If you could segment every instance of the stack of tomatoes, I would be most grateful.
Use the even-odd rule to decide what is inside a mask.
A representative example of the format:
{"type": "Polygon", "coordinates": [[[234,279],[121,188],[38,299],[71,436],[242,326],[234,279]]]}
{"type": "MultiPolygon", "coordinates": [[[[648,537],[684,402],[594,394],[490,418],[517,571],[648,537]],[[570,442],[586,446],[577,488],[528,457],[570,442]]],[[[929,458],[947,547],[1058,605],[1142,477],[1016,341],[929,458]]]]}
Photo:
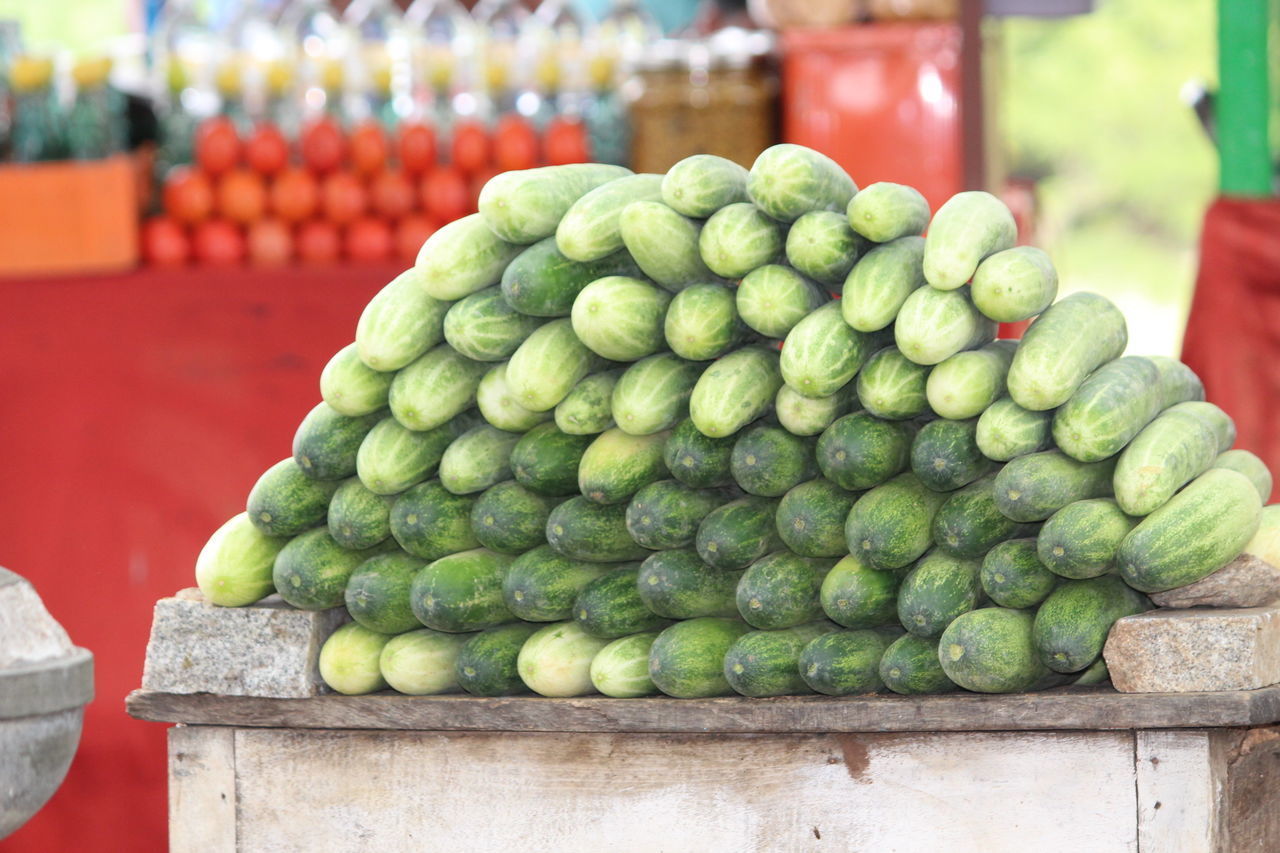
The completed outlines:
{"type": "Polygon", "coordinates": [[[277,266],[291,263],[328,264],[344,261],[412,263],[422,243],[441,225],[475,211],[478,193],[486,180],[497,172],[588,160],[585,134],[579,123],[556,119],[541,135],[520,116],[504,116],[492,129],[477,121],[457,121],[447,139],[440,139],[430,125],[409,122],[390,133],[373,121],[347,129],[325,117],[307,125],[293,145],[275,125],[262,122],[245,138],[230,119],[218,116],[199,125],[194,142],[194,164],[173,169],[164,180],[161,213],[142,225],[142,255],[151,264],[175,266],[194,261],[199,264],[277,266]]]}

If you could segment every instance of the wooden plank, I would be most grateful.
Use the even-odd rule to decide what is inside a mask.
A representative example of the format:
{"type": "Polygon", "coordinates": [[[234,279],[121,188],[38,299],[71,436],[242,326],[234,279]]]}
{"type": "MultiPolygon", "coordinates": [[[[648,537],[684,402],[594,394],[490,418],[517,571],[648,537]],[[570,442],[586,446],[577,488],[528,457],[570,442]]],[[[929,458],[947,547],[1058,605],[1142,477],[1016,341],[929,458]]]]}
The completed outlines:
{"type": "Polygon", "coordinates": [[[555,699],[532,697],[485,698],[461,696],[411,697],[387,693],[356,697],[328,695],[304,699],[274,699],[204,695],[181,695],[135,691],[127,700],[128,713],[141,720],[249,727],[455,731],[609,732],[842,732],[1111,730],[1265,725],[1280,721],[1280,686],[1251,691],[1221,693],[1121,694],[1109,688],[1063,688],[1038,693],[1001,696],[969,694],[917,697],[884,696],[837,698],[817,696],[768,699],[721,698],[708,700],[579,698],[555,699]]]}
{"type": "Polygon", "coordinates": [[[1176,850],[1180,853],[1215,853],[1223,848],[1224,836],[1226,765],[1220,742],[1225,733],[1210,731],[1140,731],[1135,733],[1135,759],[1138,799],[1138,829],[1139,849],[1147,853],[1176,850]]]}
{"type": "Polygon", "coordinates": [[[346,853],[353,850],[448,850],[458,852],[529,848],[581,853],[732,853],[736,851],[946,851],[950,853],[1025,853],[1029,845],[1038,853],[1117,853],[1137,850],[1132,735],[1122,732],[779,735],[536,734],[241,730],[235,732],[240,791],[240,845],[257,853],[346,853]]]}
{"type": "Polygon", "coordinates": [[[1264,727],[1250,730],[1231,744],[1227,751],[1228,806],[1226,819],[1231,849],[1241,851],[1280,851],[1280,810],[1275,807],[1275,792],[1280,789],[1280,727],[1264,727]]]}
{"type": "Polygon", "coordinates": [[[172,853],[237,853],[236,762],[234,747],[234,732],[231,728],[178,726],[169,730],[169,813],[170,821],[169,848],[172,853]]]}

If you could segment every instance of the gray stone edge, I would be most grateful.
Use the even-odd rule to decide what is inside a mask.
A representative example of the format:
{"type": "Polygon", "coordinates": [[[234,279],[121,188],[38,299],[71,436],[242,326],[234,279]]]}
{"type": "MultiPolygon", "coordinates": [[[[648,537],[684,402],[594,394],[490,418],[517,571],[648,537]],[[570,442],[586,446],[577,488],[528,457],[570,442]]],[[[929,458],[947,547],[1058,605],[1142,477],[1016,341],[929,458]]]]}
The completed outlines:
{"type": "Polygon", "coordinates": [[[22,667],[0,670],[0,719],[17,718],[66,710],[86,705],[94,696],[94,662],[92,653],[78,646],[71,655],[22,667]]]}

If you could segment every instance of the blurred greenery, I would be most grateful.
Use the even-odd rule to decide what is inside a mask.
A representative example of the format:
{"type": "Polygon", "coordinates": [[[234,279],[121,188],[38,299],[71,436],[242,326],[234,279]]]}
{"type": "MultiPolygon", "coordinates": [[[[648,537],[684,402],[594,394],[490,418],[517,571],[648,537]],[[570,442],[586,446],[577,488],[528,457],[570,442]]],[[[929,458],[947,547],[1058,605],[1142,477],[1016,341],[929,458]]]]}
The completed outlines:
{"type": "Polygon", "coordinates": [[[39,53],[68,48],[79,55],[102,51],[109,40],[129,32],[133,2],[122,0],[0,0],[0,19],[18,19],[22,25],[24,42],[28,50],[39,53]]]}

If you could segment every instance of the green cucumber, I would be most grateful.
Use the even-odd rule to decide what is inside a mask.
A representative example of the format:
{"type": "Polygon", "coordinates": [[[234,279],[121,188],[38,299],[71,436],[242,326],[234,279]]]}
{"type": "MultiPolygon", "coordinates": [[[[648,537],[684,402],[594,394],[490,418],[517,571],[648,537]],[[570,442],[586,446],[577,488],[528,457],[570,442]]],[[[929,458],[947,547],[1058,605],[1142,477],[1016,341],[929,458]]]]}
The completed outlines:
{"type": "Polygon", "coordinates": [[[814,456],[814,441],[794,436],[778,426],[756,425],[739,434],[731,456],[730,469],[736,483],[747,493],[767,497],[780,497],[793,487],[813,477],[817,472],[814,456]]]}
{"type": "Polygon", "coordinates": [[[551,510],[557,501],[538,494],[509,479],[490,487],[481,494],[472,507],[471,520],[473,533],[482,546],[497,552],[518,555],[544,544],[546,523],[551,510]]]}
{"type": "Polygon", "coordinates": [[[784,234],[781,225],[749,203],[734,203],[722,207],[707,219],[699,236],[699,253],[706,266],[717,275],[729,279],[739,279],[758,267],[773,263],[784,251],[784,234]]]}
{"type": "Polygon", "coordinates": [[[1066,673],[1079,672],[1089,667],[1099,658],[1111,627],[1119,618],[1143,612],[1153,607],[1147,597],[1130,588],[1118,577],[1110,575],[1081,580],[1068,580],[1060,583],[1036,611],[1032,637],[1042,663],[1055,672],[1066,673]]]}
{"type": "Polygon", "coordinates": [[[592,190],[613,180],[632,175],[626,167],[604,164],[571,164],[543,167],[500,173],[485,183],[477,199],[478,215],[497,237],[515,244],[528,244],[554,235],[561,220],[577,201],[592,190]]]}
{"type": "Polygon", "coordinates": [[[641,564],[637,580],[637,590],[646,607],[657,615],[673,619],[687,619],[705,616],[737,616],[736,592],[742,571],[723,571],[706,565],[692,547],[660,551],[651,555],[641,564]]]}
{"type": "Polygon", "coordinates": [[[529,335],[545,321],[540,318],[519,313],[506,302],[500,286],[492,286],[472,294],[453,304],[445,316],[443,330],[445,339],[457,352],[473,360],[491,362],[507,359],[529,335]]]}
{"type": "Polygon", "coordinates": [[[389,523],[392,536],[404,551],[426,560],[435,560],[450,554],[477,548],[480,544],[474,535],[470,521],[475,498],[451,493],[435,479],[415,486],[399,496],[391,508],[389,523]]]}
{"type": "Polygon", "coordinates": [[[1116,553],[1120,543],[1137,524],[1138,519],[1125,514],[1112,498],[1098,498],[1074,502],[1054,513],[1044,524],[1037,537],[1037,553],[1042,564],[1052,572],[1064,578],[1077,579],[1093,578],[1110,572],[1115,566],[1116,553]]]}
{"type": "Polygon", "coordinates": [[[328,505],[340,483],[334,480],[322,481],[307,476],[293,458],[287,458],[271,466],[258,479],[248,495],[246,511],[253,525],[266,536],[293,536],[325,522],[328,505]]]}
{"type": "Polygon", "coordinates": [[[289,541],[283,537],[269,536],[261,532],[245,512],[234,516],[218,528],[202,548],[196,562],[195,575],[197,585],[206,600],[217,606],[242,606],[255,603],[275,591],[272,570],[276,557],[289,541]]]}
{"type": "Polygon", "coordinates": [[[995,253],[981,262],[973,276],[972,293],[974,303],[985,316],[998,322],[1015,323],[1035,317],[1052,304],[1058,289],[1058,276],[1052,261],[1044,251],[1030,246],[1020,246],[995,253]]]}
{"type": "Polygon", "coordinates": [[[1183,402],[1192,401],[1203,401],[1205,396],[1203,384],[1197,375],[1188,366],[1174,358],[1163,356],[1147,356],[1160,373],[1160,383],[1163,395],[1160,405],[1161,410],[1183,402]]]}
{"type": "Polygon", "coordinates": [[[728,287],[718,284],[694,284],[682,290],[674,296],[668,306],[664,322],[664,336],[667,344],[676,355],[692,361],[706,361],[724,355],[745,337],[745,327],[737,313],[735,293],[728,287]]]}
{"type": "Polygon", "coordinates": [[[612,393],[623,372],[619,369],[589,375],[580,380],[554,409],[555,424],[562,432],[579,436],[590,436],[598,434],[616,425],[612,413],[612,393]]]}
{"type": "Polygon", "coordinates": [[[538,630],[538,625],[517,622],[488,628],[470,637],[460,649],[455,661],[455,677],[460,687],[472,695],[485,696],[504,696],[522,693],[527,690],[517,670],[518,655],[525,642],[538,630]]]}
{"type": "Polygon", "coordinates": [[[489,368],[485,363],[474,361],[463,356],[444,343],[424,354],[396,374],[389,391],[389,404],[391,412],[402,425],[411,430],[424,431],[438,427],[474,405],[478,384],[489,368]]]}
{"type": "Polygon", "coordinates": [[[926,396],[930,407],[941,417],[956,420],[978,417],[1005,393],[1007,375],[1017,343],[1012,341],[995,341],[978,349],[958,353],[937,364],[929,374],[926,385],[926,396]]]}
{"type": "Polygon", "coordinates": [[[922,267],[925,240],[921,236],[907,236],[874,247],[861,258],[846,278],[842,291],[841,308],[845,321],[854,329],[865,332],[875,331],[889,327],[910,295],[916,290],[926,285],[922,267]]]}
{"type": "Polygon", "coordinates": [[[698,527],[705,516],[728,500],[722,491],[711,489],[695,489],[675,480],[667,479],[648,484],[637,491],[627,506],[626,525],[631,537],[641,546],[653,549],[681,548],[694,543],[698,527]]]}
{"type": "Polygon", "coordinates": [[[911,469],[924,484],[937,491],[951,491],[973,482],[992,470],[994,464],[982,454],[976,443],[977,419],[960,420],[936,419],[922,426],[913,440],[911,451],[911,469]]]}
{"type": "Polygon", "coordinates": [[[969,191],[955,194],[937,210],[928,226],[923,264],[926,278],[933,288],[946,291],[957,289],[969,282],[981,262],[989,256],[1014,247],[1017,236],[1017,225],[1008,207],[997,196],[981,191],[969,191]]]}
{"type": "Polygon", "coordinates": [[[866,243],[850,227],[846,215],[831,211],[814,211],[802,215],[793,223],[786,236],[785,251],[788,263],[804,275],[830,288],[837,288],[842,285],[866,243]]]}
{"type": "Polygon", "coordinates": [[[748,496],[730,502],[710,512],[700,524],[695,540],[695,547],[702,560],[717,569],[726,570],[743,569],[782,545],[775,524],[777,500],[763,497],[748,496]]]}
{"type": "Polygon", "coordinates": [[[844,212],[858,190],[857,186],[841,166],[829,157],[815,150],[799,145],[784,143],[771,146],[759,154],[751,167],[747,184],[748,195],[758,208],[771,217],[782,222],[792,223],[807,212],[825,210],[844,212]]]}
{"type": "Polygon", "coordinates": [[[503,581],[503,596],[508,608],[517,618],[531,622],[550,622],[567,620],[573,617],[574,603],[579,593],[591,581],[617,568],[616,564],[576,561],[559,555],[550,546],[542,545],[519,556],[511,564],[503,581]]]}
{"type": "Polygon", "coordinates": [[[506,607],[502,592],[503,578],[513,558],[480,548],[445,556],[422,567],[413,579],[409,594],[413,613],[423,625],[436,630],[457,633],[481,630],[511,621],[512,615],[506,607]]]}
{"type": "Polygon", "coordinates": [[[1217,449],[1219,453],[1230,449],[1235,442],[1237,432],[1233,420],[1221,408],[1210,402],[1193,400],[1176,404],[1166,411],[1190,414],[1200,419],[1207,426],[1218,442],[1217,449]]]}
{"type": "Polygon", "coordinates": [[[905,567],[919,558],[932,546],[932,521],[946,496],[929,488],[913,473],[905,472],[872,489],[861,496],[850,511],[845,527],[846,538],[850,552],[862,556],[874,569],[889,570],[905,567]]]}
{"type": "Polygon", "coordinates": [[[634,698],[656,694],[658,690],[648,673],[648,659],[651,648],[659,632],[650,630],[614,640],[600,650],[592,659],[589,671],[591,681],[595,689],[602,694],[614,698],[634,698]]]}
{"type": "Polygon", "coordinates": [[[806,397],[825,397],[835,393],[848,384],[871,355],[871,337],[853,329],[844,321],[839,303],[831,302],[816,309],[796,323],[787,334],[780,357],[779,368],[786,384],[806,397]]]}
{"type": "Polygon", "coordinates": [[[1057,450],[1052,450],[1020,456],[1006,464],[998,473],[995,485],[995,498],[1001,513],[1016,521],[1025,522],[1042,521],[1069,504],[1081,500],[1111,495],[1112,475],[1116,467],[1116,459],[1089,463],[1076,460],[1057,450]]]}
{"type": "Polygon", "coordinates": [[[1042,313],[1030,326],[1022,337],[1006,379],[1010,395],[1019,406],[1035,411],[1053,409],[1067,402],[1089,375],[1100,366],[1120,356],[1127,345],[1128,335],[1123,315],[1109,299],[1094,293],[1078,292],[1059,300],[1042,313]]]}
{"type": "Polygon", "coordinates": [[[726,205],[750,201],[746,187],[749,172],[743,166],[725,158],[707,154],[696,154],[680,160],[669,169],[663,179],[661,190],[662,199],[669,206],[688,217],[707,218],[726,205]]]}
{"type": "Polygon", "coordinates": [[[372,631],[353,622],[339,626],[324,642],[318,656],[318,671],[324,683],[336,692],[348,695],[359,695],[375,692],[388,687],[379,667],[380,655],[392,636],[372,631]]]}
{"type": "Polygon", "coordinates": [[[1042,563],[1038,556],[1037,539],[1033,538],[1010,539],[998,544],[984,556],[981,574],[981,582],[984,590],[994,603],[1004,607],[1018,609],[1034,608],[1048,596],[1059,582],[1059,578],[1042,563]]]}
{"type": "Polygon", "coordinates": [[[489,424],[499,429],[510,432],[524,432],[541,423],[548,421],[554,416],[550,411],[534,412],[523,407],[506,381],[507,366],[505,362],[494,366],[485,374],[477,387],[476,402],[480,413],[489,424]]]}
{"type": "Polygon", "coordinates": [[[1100,656],[1095,662],[1080,673],[1070,684],[1077,686],[1090,686],[1102,684],[1108,681],[1110,677],[1109,669],[1104,659],[1100,656]]]}
{"type": "Polygon", "coordinates": [[[408,695],[432,695],[459,691],[455,669],[455,663],[462,647],[471,637],[467,635],[450,634],[422,628],[397,635],[389,640],[380,653],[378,664],[382,676],[392,689],[408,695]]]}
{"type": "Polygon", "coordinates": [[[558,224],[555,234],[556,245],[565,256],[583,262],[598,260],[624,247],[619,222],[622,212],[632,201],[657,200],[662,197],[663,176],[655,174],[636,174],[609,181],[589,191],[572,204],[558,224]]]}
{"type": "Polygon", "coordinates": [[[848,552],[843,529],[850,509],[859,495],[844,489],[827,479],[818,478],[793,486],[782,498],[777,508],[775,518],[779,535],[787,548],[799,555],[811,557],[838,557],[848,552]]]}
{"type": "Polygon", "coordinates": [[[750,565],[739,580],[736,597],[739,612],[743,619],[756,628],[768,630],[793,627],[821,617],[823,612],[819,594],[823,581],[835,563],[832,559],[803,557],[781,549],[765,556],[750,565]]]}
{"type": "Polygon", "coordinates": [[[670,353],[662,353],[640,360],[625,370],[614,386],[610,400],[610,409],[618,428],[629,434],[643,436],[670,429],[687,416],[688,400],[699,377],[704,369],[703,365],[686,361],[670,353]]]}
{"type": "Polygon", "coordinates": [[[733,690],[741,695],[755,698],[802,694],[812,692],[801,676],[799,665],[801,654],[811,641],[834,630],[835,626],[824,620],[777,630],[758,630],[749,632],[738,638],[726,652],[724,659],[724,676],[733,690]]]}
{"type": "Polygon", "coordinates": [[[677,698],[705,698],[715,696],[731,695],[733,691],[723,673],[723,658],[737,638],[751,630],[750,626],[737,619],[718,617],[700,617],[679,622],[663,630],[651,646],[649,657],[649,674],[655,685],[664,694],[677,698]]]}
{"type": "Polygon", "coordinates": [[[774,264],[767,264],[754,269],[743,278],[737,289],[735,303],[738,314],[747,326],[762,335],[773,338],[784,338],[794,326],[827,301],[827,296],[819,286],[790,267],[774,264]]]}
{"type": "Polygon", "coordinates": [[[1028,532],[1027,527],[1004,516],[998,508],[994,495],[995,475],[988,475],[951,493],[935,515],[933,523],[933,538],[941,550],[957,556],[980,559],[993,547],[999,543],[1028,532]]]}
{"type": "Polygon", "coordinates": [[[1219,441],[1202,417],[1176,408],[1164,412],[1143,428],[1117,458],[1113,483],[1116,500],[1122,510],[1130,515],[1145,516],[1162,506],[1184,485],[1211,467],[1219,452],[1219,441]]]}
{"type": "Polygon", "coordinates": [[[590,636],[613,639],[643,631],[656,630],[666,626],[667,620],[651,611],[646,605],[638,590],[639,566],[629,565],[614,570],[591,581],[581,590],[574,603],[574,621],[590,636]]]}
{"type": "Polygon", "coordinates": [[[356,457],[361,443],[374,425],[382,419],[384,412],[380,411],[356,417],[344,415],[322,401],[306,415],[296,431],[293,441],[293,458],[305,475],[320,480],[340,480],[356,474],[356,457]]]}
{"type": "Polygon", "coordinates": [[[671,298],[669,294],[640,279],[618,276],[611,276],[596,280],[585,287],[575,300],[571,315],[572,330],[580,341],[592,351],[605,358],[617,361],[636,361],[661,349],[664,343],[663,324],[666,310],[671,298]]]}
{"type": "Polygon", "coordinates": [[[696,383],[689,402],[690,417],[697,429],[705,435],[714,438],[728,437],[760,417],[767,411],[783,381],[779,369],[777,352],[760,347],[744,347],[718,359],[703,372],[696,383]]]}
{"type": "Polygon", "coordinates": [[[664,461],[672,475],[686,485],[696,488],[705,488],[729,485],[733,482],[730,467],[732,451],[735,439],[732,435],[718,438],[708,437],[701,432],[691,419],[685,419],[675,426],[664,447],[664,461]]]}
{"type": "Polygon", "coordinates": [[[636,263],[647,277],[671,292],[677,292],[691,284],[708,280],[713,276],[699,254],[699,238],[702,226],[699,221],[686,217],[660,201],[638,200],[624,208],[619,220],[620,233],[623,241],[636,263]]]}
{"type": "Polygon", "coordinates": [[[826,576],[820,590],[820,601],[826,616],[845,628],[875,628],[897,624],[897,598],[901,577],[898,573],[876,570],[857,554],[850,554],[841,559],[826,576]]]}
{"type": "Polygon", "coordinates": [[[954,691],[957,687],[944,670],[939,658],[939,644],[937,639],[924,638],[908,633],[893,641],[882,653],[878,673],[883,683],[890,691],[905,695],[930,695],[954,691]]]}
{"type": "Polygon", "coordinates": [[[639,269],[624,248],[591,262],[578,262],[567,257],[558,249],[555,238],[548,238],[526,248],[508,265],[501,278],[502,293],[509,306],[522,314],[547,318],[569,316],[577,294],[591,282],[610,275],[639,275],[639,269]]]}
{"type": "Polygon", "coordinates": [[[932,368],[912,361],[891,345],[874,353],[863,366],[856,379],[856,389],[859,402],[871,415],[890,420],[903,420],[916,417],[928,411],[927,394],[927,378],[932,368]]]}
{"type": "Polygon", "coordinates": [[[964,689],[985,693],[1013,693],[1030,691],[1044,684],[1050,672],[1041,661],[1033,640],[1033,615],[1027,611],[993,607],[974,610],[960,616],[949,625],[939,641],[938,654],[943,670],[950,679],[964,689]]]}
{"type": "Polygon", "coordinates": [[[975,608],[983,601],[983,590],[980,582],[981,560],[957,557],[936,549],[920,559],[903,579],[899,588],[897,606],[900,623],[908,632],[926,637],[938,637],[956,617],[975,608]]]}
{"type": "Polygon", "coordinates": [[[1008,461],[1018,457],[1048,449],[1052,444],[1053,411],[1034,411],[1023,408],[1007,396],[995,401],[979,416],[975,438],[979,448],[986,457],[995,461],[1008,461]]]}
{"type": "Polygon", "coordinates": [[[328,508],[327,524],[330,534],[342,547],[355,550],[372,547],[387,539],[391,535],[389,523],[390,509],[395,499],[393,496],[376,494],[365,487],[358,478],[353,477],[343,482],[335,492],[328,508]]]}
{"type": "Polygon", "coordinates": [[[320,375],[320,388],[322,399],[338,413],[353,417],[370,414],[386,407],[393,374],[374,370],[361,361],[357,345],[353,342],[337,352],[325,365],[320,375]]]}
{"type": "Polygon", "coordinates": [[[573,435],[560,431],[554,423],[536,426],[520,437],[513,448],[508,461],[515,480],[526,488],[539,494],[550,496],[563,496],[576,494],[578,490],[578,469],[583,454],[593,440],[592,436],[573,435]]]}
{"type": "Polygon", "coordinates": [[[371,557],[359,565],[348,579],[344,591],[344,600],[347,610],[354,620],[370,630],[386,634],[399,634],[421,627],[410,605],[410,589],[413,579],[424,565],[423,559],[398,551],[371,557]]]}
{"type": "Polygon", "coordinates": [[[995,338],[996,324],[981,315],[973,304],[967,287],[951,290],[921,287],[913,291],[902,304],[894,324],[895,343],[902,354],[918,364],[935,365],[962,351],[975,348],[990,342],[995,338]]]}
{"type": "Polygon", "coordinates": [[[1107,363],[1091,374],[1054,414],[1052,431],[1055,443],[1066,454],[1081,461],[1092,462],[1113,456],[1121,450],[1159,413],[1163,395],[1159,382],[1160,372],[1150,360],[1137,356],[1126,356],[1107,363]]]}
{"type": "Polygon", "coordinates": [[[508,432],[483,424],[463,433],[447,448],[442,456],[439,468],[439,481],[446,489],[457,495],[475,494],[511,477],[510,457],[515,444],[522,438],[521,434],[508,432]]]}
{"type": "Polygon", "coordinates": [[[662,458],[667,432],[638,436],[628,434],[617,428],[606,431],[595,438],[582,455],[578,470],[579,491],[590,500],[603,504],[614,504],[626,502],[642,487],[666,477],[669,473],[662,458]]]}
{"type": "Polygon", "coordinates": [[[355,337],[357,350],[361,361],[373,370],[387,372],[394,371],[411,363],[443,340],[443,321],[451,302],[436,299],[427,294],[423,286],[421,270],[414,268],[399,275],[377,293],[364,308],[357,324],[355,337]]]}
{"type": "Polygon", "coordinates": [[[444,452],[458,434],[461,420],[421,432],[406,428],[393,417],[386,417],[371,429],[362,442],[357,455],[357,473],[361,481],[370,491],[383,495],[397,494],[433,475],[444,452]]]}
{"type": "Polygon", "coordinates": [[[544,626],[529,637],[521,648],[517,660],[518,674],[527,687],[543,696],[563,698],[589,694],[595,690],[590,675],[590,664],[595,657],[610,641],[588,635],[575,622],[561,622],[544,626]]]}
{"type": "Polygon", "coordinates": [[[320,527],[296,536],[279,551],[273,565],[273,582],[278,593],[289,604],[302,610],[323,610],[341,606],[344,602],[344,590],[351,575],[364,561],[388,550],[386,545],[360,551],[348,550],[339,545],[329,534],[326,528],[320,527]]]}
{"type": "Polygon", "coordinates": [[[903,422],[883,420],[863,411],[844,416],[835,421],[819,438],[816,448],[816,461],[824,476],[844,489],[853,490],[870,489],[909,468],[912,443],[916,432],[913,426],[903,422]]]}
{"type": "Polygon", "coordinates": [[[874,693],[882,690],[885,685],[879,674],[879,665],[887,648],[892,642],[889,632],[863,629],[835,631],[823,634],[810,641],[801,652],[797,664],[799,675],[810,689],[822,694],[836,696],[874,693]]]}
{"type": "Polygon", "coordinates": [[[627,531],[625,517],[627,507],[623,504],[603,505],[580,496],[565,501],[553,510],[548,519],[546,533],[548,544],[560,555],[574,560],[594,562],[620,562],[643,559],[650,551],[634,543],[627,531]]]}
{"type": "Polygon", "coordinates": [[[429,237],[419,251],[415,264],[424,292],[435,299],[445,301],[457,300],[497,283],[508,263],[520,253],[522,247],[494,233],[480,214],[471,214],[442,226],[429,237]]]}
{"type": "Polygon", "coordinates": [[[508,362],[507,383],[521,405],[532,412],[551,410],[566,397],[578,382],[589,374],[599,364],[599,359],[575,334],[572,321],[567,317],[544,324],[529,336],[519,347],[508,362]]]}
{"type": "Polygon", "coordinates": [[[1261,499],[1264,503],[1269,499],[1273,489],[1273,480],[1272,475],[1265,462],[1256,455],[1247,450],[1237,449],[1223,452],[1217,456],[1212,466],[1214,468],[1228,468],[1244,475],[1251,481],[1257,490],[1261,499]]]}
{"type": "Polygon", "coordinates": [[[832,395],[821,397],[806,397],[785,384],[779,390],[774,402],[775,415],[782,426],[794,435],[807,436],[819,435],[853,407],[856,402],[855,384],[851,382],[832,395]]]}
{"type": "Polygon", "coordinates": [[[876,182],[865,187],[848,203],[846,210],[847,220],[852,229],[865,238],[876,243],[885,243],[905,237],[923,234],[930,221],[930,209],[927,201],[919,191],[910,186],[888,182],[876,182]]]}

